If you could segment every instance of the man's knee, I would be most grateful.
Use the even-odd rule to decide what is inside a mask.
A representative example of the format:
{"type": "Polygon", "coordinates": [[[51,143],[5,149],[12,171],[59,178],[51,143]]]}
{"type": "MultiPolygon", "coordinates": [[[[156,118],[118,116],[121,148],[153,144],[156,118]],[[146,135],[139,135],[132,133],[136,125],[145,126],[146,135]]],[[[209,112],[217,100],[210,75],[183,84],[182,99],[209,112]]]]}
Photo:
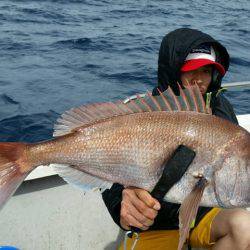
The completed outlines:
{"type": "Polygon", "coordinates": [[[234,209],[228,219],[228,224],[229,234],[230,234],[235,238],[239,238],[242,240],[244,239],[249,241],[250,244],[250,212],[246,210],[242,209],[234,209]]]}

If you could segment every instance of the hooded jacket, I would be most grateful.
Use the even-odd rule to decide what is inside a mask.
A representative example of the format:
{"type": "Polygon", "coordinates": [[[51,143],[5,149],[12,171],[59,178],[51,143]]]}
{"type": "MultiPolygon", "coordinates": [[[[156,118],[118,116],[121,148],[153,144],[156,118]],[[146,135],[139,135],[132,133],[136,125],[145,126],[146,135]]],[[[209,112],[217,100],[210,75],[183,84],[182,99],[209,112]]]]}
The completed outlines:
{"type": "MultiPolygon", "coordinates": [[[[220,63],[224,68],[227,73],[230,57],[225,47],[209,35],[198,30],[186,28],[181,28],[168,33],[163,39],[159,50],[158,67],[158,86],[153,89],[153,95],[158,95],[158,89],[162,92],[166,90],[170,86],[177,96],[179,93],[177,82],[182,85],[180,78],[181,72],[181,68],[185,61],[185,59],[192,49],[196,48],[202,44],[209,44],[213,46],[216,54],[216,62],[220,63]]],[[[207,91],[210,95],[211,99],[211,105],[212,113],[220,117],[228,120],[234,123],[238,124],[237,120],[232,107],[226,98],[220,93],[222,77],[216,69],[213,69],[212,81],[207,91]]]]}
{"type": "MultiPolygon", "coordinates": [[[[215,51],[216,55],[216,62],[220,63],[224,68],[226,72],[229,67],[229,55],[225,47],[223,46],[217,41],[207,34],[197,30],[185,28],[181,28],[173,31],[166,35],[163,39],[160,48],[159,52],[158,65],[158,88],[162,91],[166,90],[169,85],[177,94],[178,91],[176,83],[178,82],[181,84],[180,78],[181,68],[185,61],[185,59],[192,49],[196,48],[202,44],[208,44],[212,45],[215,51]]],[[[214,91],[218,90],[221,86],[221,81],[222,77],[218,74],[213,79],[208,91],[214,91]]],[[[156,93],[156,89],[154,89],[154,93],[156,93]]]]}
{"type": "MultiPolygon", "coordinates": [[[[158,86],[153,89],[153,95],[158,95],[158,89],[163,92],[165,90],[170,86],[177,96],[179,93],[177,82],[181,84],[180,77],[180,70],[187,56],[192,49],[197,47],[201,44],[207,43],[213,46],[216,53],[216,61],[224,66],[225,71],[227,71],[229,66],[229,56],[226,48],[210,36],[200,31],[186,28],[181,28],[167,34],[163,39],[160,47],[158,63],[158,86]]],[[[213,114],[237,124],[238,122],[231,105],[219,90],[220,90],[222,77],[214,70],[211,83],[208,90],[211,94],[211,100],[210,104],[212,109],[213,114]]],[[[178,229],[179,224],[178,213],[180,205],[167,202],[163,202],[154,223],[150,228],[152,230],[169,230],[178,229]]],[[[103,194],[103,199],[115,223],[120,226],[120,214],[123,186],[119,184],[114,184],[109,190],[105,190],[103,194]]],[[[200,207],[196,219],[196,226],[205,214],[211,210],[212,208],[200,207]]]]}

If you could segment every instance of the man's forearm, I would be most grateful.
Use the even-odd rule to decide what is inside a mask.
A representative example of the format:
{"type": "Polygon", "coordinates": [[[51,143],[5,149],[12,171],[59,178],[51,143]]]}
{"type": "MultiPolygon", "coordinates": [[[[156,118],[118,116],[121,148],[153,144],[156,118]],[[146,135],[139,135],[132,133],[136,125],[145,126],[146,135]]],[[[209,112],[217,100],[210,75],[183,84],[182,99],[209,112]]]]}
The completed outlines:
{"type": "Polygon", "coordinates": [[[102,197],[105,204],[112,218],[117,225],[122,228],[120,224],[120,212],[121,208],[122,192],[124,188],[123,186],[117,183],[114,183],[111,188],[106,190],[102,193],[102,197]]]}

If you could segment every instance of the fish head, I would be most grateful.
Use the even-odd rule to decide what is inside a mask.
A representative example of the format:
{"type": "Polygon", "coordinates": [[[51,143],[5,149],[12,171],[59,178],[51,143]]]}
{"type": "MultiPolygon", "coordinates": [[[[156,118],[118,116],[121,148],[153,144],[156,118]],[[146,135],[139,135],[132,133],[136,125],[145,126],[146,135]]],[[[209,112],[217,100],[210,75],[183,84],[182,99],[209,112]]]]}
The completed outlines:
{"type": "Polygon", "coordinates": [[[214,190],[217,201],[219,206],[231,208],[236,207],[250,207],[250,134],[247,132],[244,136],[237,140],[229,146],[226,151],[226,156],[223,161],[220,169],[215,172],[214,185],[214,190]]]}

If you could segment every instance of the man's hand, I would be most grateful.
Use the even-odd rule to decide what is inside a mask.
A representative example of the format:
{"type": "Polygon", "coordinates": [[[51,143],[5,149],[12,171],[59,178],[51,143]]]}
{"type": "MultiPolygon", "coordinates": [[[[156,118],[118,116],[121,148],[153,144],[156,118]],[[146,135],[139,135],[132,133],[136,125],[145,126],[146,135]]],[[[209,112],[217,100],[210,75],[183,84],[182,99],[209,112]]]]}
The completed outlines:
{"type": "Polygon", "coordinates": [[[142,230],[147,230],[154,222],[154,220],[158,213],[158,210],[160,210],[160,203],[155,199],[146,191],[142,189],[131,187],[124,189],[122,193],[122,198],[120,216],[120,224],[124,229],[129,230],[131,226],[139,228],[142,230]]]}

